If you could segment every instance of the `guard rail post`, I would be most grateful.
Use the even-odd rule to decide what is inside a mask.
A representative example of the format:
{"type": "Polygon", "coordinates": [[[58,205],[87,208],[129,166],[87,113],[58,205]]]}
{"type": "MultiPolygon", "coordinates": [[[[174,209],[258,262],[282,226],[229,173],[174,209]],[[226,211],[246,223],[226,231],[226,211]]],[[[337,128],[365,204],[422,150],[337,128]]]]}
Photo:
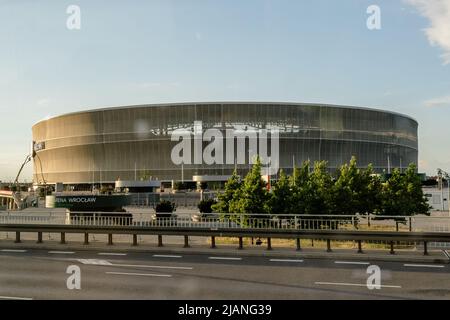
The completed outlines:
{"type": "Polygon", "coordinates": [[[60,244],[66,244],[65,237],[65,232],[61,232],[61,237],[60,244]]]}
{"type": "Polygon", "coordinates": [[[20,232],[18,231],[16,231],[16,236],[15,243],[20,243],[21,241],[20,236],[20,232]]]}
{"type": "Polygon", "coordinates": [[[357,253],[363,254],[361,253],[363,253],[362,246],[362,241],[360,240],[358,240],[358,249],[357,253]]]}
{"type": "Polygon", "coordinates": [[[428,254],[428,249],[427,245],[428,245],[427,241],[424,241],[423,246],[424,244],[424,255],[427,256],[428,254]]]}
{"type": "Polygon", "coordinates": [[[267,239],[267,250],[272,250],[271,242],[271,238],[269,236],[267,239]]]}
{"type": "Polygon", "coordinates": [[[325,251],[329,252],[332,252],[331,245],[331,240],[329,239],[326,240],[327,244],[327,250],[325,251]]]}
{"type": "Polygon", "coordinates": [[[188,248],[190,247],[189,244],[189,238],[186,234],[184,237],[184,248],[188,248]]]}
{"type": "Polygon", "coordinates": [[[239,245],[238,249],[241,250],[243,249],[243,238],[241,237],[239,237],[239,245]]]}
{"type": "Polygon", "coordinates": [[[296,238],[296,249],[297,251],[301,251],[301,245],[300,238],[296,238]]]}

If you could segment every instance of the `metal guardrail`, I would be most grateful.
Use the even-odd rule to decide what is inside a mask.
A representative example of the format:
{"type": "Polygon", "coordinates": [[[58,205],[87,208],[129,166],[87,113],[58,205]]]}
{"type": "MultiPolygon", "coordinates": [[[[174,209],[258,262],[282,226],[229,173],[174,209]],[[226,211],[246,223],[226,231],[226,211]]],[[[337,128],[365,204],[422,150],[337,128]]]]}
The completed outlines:
{"type": "Polygon", "coordinates": [[[0,232],[16,232],[16,242],[21,242],[20,235],[24,232],[38,233],[38,243],[42,243],[42,233],[61,233],[61,243],[66,243],[65,238],[65,233],[84,234],[85,238],[85,245],[89,244],[89,234],[108,234],[108,244],[113,244],[113,235],[133,235],[133,245],[137,245],[137,235],[158,235],[158,246],[162,246],[162,235],[179,236],[184,236],[185,242],[184,246],[189,248],[189,236],[211,237],[211,247],[215,248],[215,237],[239,238],[239,249],[243,248],[243,238],[257,237],[267,239],[267,249],[272,250],[271,241],[272,238],[288,239],[296,239],[296,244],[297,250],[300,250],[300,239],[311,239],[326,240],[327,244],[327,251],[331,252],[331,241],[356,241],[358,244],[358,252],[362,253],[362,242],[375,241],[387,241],[390,245],[390,253],[394,254],[394,245],[399,242],[412,242],[423,243],[424,254],[428,255],[428,242],[450,242],[450,233],[428,232],[360,231],[328,230],[295,230],[239,228],[210,228],[206,227],[198,228],[183,227],[139,226],[126,226],[56,225],[10,224],[0,224],[0,232]]]}

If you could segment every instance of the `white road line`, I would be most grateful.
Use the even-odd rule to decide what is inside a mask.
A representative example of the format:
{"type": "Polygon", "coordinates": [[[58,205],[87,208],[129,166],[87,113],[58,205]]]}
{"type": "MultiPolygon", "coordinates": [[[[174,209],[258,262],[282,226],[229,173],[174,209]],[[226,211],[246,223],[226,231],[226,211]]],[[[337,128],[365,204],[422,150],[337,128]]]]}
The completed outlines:
{"type": "Polygon", "coordinates": [[[138,273],[131,273],[113,272],[106,272],[106,274],[119,275],[139,276],[143,276],[160,277],[172,277],[172,275],[162,274],[156,274],[138,273]]]}
{"type": "Polygon", "coordinates": [[[434,265],[418,264],[404,264],[405,267],[417,267],[434,268],[444,268],[444,266],[442,265],[434,265]]]}
{"type": "Polygon", "coordinates": [[[124,253],[113,253],[101,252],[103,253],[98,253],[98,255],[107,256],[125,256],[128,254],[124,253]]]}
{"type": "Polygon", "coordinates": [[[208,259],[215,260],[242,260],[242,258],[236,257],[208,257],[208,259]]]}
{"type": "Polygon", "coordinates": [[[268,261],[275,262],[291,262],[300,263],[304,261],[304,260],[287,259],[271,259],[268,261]]]}
{"type": "Polygon", "coordinates": [[[76,252],[70,251],[50,251],[47,253],[52,254],[73,254],[76,252]]]}
{"type": "Polygon", "coordinates": [[[192,267],[185,267],[167,266],[163,266],[145,265],[136,265],[118,264],[112,264],[109,266],[126,267],[133,267],[133,268],[137,267],[146,268],[165,269],[169,269],[186,270],[191,270],[194,268],[192,267]]]}
{"type": "Polygon", "coordinates": [[[27,252],[27,250],[15,249],[4,249],[0,250],[0,251],[5,252],[18,253],[22,253],[27,252]]]}
{"type": "Polygon", "coordinates": [[[182,256],[178,255],[160,255],[157,254],[153,255],[153,257],[168,258],[182,258],[182,256]]]}
{"type": "MultiPolygon", "coordinates": [[[[333,285],[350,286],[367,287],[367,284],[363,284],[347,283],[343,283],[325,282],[315,282],[316,285],[333,285]]],[[[380,287],[385,288],[401,288],[401,286],[391,285],[380,285],[380,287]]]]}
{"type": "Polygon", "coordinates": [[[351,261],[335,261],[335,264],[346,264],[363,265],[370,265],[370,263],[369,262],[365,262],[351,261]]]}
{"type": "Polygon", "coordinates": [[[97,259],[77,259],[78,262],[89,265],[113,265],[109,261],[97,259]]]}
{"type": "Polygon", "coordinates": [[[448,251],[447,250],[443,250],[444,255],[450,260],[450,255],[448,251]]]}
{"type": "Polygon", "coordinates": [[[4,296],[0,296],[0,300],[27,300],[33,300],[33,298],[23,297],[16,297],[4,296]]]}

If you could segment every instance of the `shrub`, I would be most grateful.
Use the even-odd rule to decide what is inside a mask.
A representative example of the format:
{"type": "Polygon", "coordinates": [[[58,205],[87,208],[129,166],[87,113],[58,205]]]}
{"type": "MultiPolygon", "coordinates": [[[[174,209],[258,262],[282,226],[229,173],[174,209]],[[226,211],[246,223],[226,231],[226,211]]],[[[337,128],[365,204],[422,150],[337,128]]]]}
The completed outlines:
{"type": "Polygon", "coordinates": [[[165,200],[162,201],[156,205],[155,209],[156,213],[171,213],[175,211],[175,204],[169,201],[165,200]]]}
{"type": "Polygon", "coordinates": [[[216,204],[217,202],[216,200],[212,199],[203,199],[205,200],[201,200],[198,205],[198,209],[200,210],[200,213],[212,213],[213,211],[212,206],[216,204]]]}

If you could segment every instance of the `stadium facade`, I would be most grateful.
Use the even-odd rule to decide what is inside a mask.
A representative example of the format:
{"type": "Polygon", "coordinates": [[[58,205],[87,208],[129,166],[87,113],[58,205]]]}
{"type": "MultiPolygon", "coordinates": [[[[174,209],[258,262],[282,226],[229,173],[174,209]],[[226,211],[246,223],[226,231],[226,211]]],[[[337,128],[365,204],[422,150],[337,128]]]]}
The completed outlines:
{"type": "Polygon", "coordinates": [[[298,166],[304,161],[326,160],[330,169],[334,170],[355,156],[359,166],[366,167],[370,162],[378,173],[386,172],[395,167],[405,167],[410,163],[418,164],[418,123],[410,117],[393,112],[359,107],[295,103],[217,102],[207,103],[184,103],[144,105],[109,108],[72,113],[58,116],[38,122],[33,126],[34,170],[33,178],[36,184],[61,182],[68,184],[112,183],[118,180],[134,180],[146,175],[163,181],[198,180],[221,180],[229,176],[235,168],[242,176],[249,170],[252,154],[260,153],[261,144],[256,148],[249,140],[244,143],[245,151],[236,144],[230,145],[224,142],[219,155],[217,149],[211,155],[223,157],[223,161],[210,162],[201,154],[213,142],[219,143],[217,136],[213,138],[200,135],[200,142],[195,142],[196,131],[213,129],[225,139],[227,130],[262,133],[264,129],[269,133],[265,139],[267,143],[268,167],[272,165],[276,153],[276,168],[291,173],[294,164],[298,166]],[[184,135],[179,132],[194,136],[193,151],[187,154],[185,149],[181,155],[184,161],[174,160],[174,152],[180,145],[184,135]],[[247,156],[240,160],[235,157],[243,152],[247,156]],[[199,159],[195,146],[201,148],[199,159]]]}

